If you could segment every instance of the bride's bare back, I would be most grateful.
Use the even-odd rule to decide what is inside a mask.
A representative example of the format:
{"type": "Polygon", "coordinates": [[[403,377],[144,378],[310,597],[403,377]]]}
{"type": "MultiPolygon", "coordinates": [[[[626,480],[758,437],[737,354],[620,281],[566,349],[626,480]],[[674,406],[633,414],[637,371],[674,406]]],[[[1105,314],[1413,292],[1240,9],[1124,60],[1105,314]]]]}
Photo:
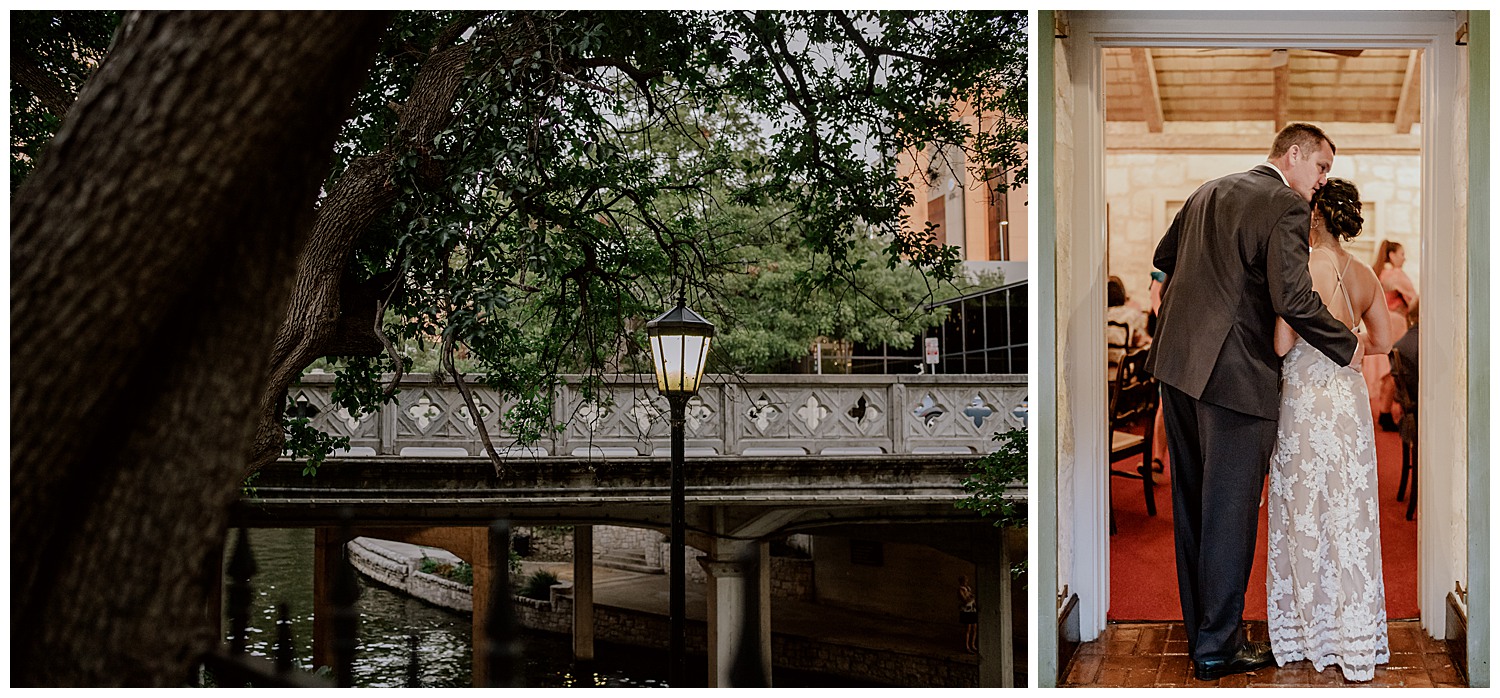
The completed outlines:
{"type": "MultiPolygon", "coordinates": [[[[1316,247],[1310,255],[1309,270],[1313,287],[1334,317],[1353,330],[1363,321],[1366,333],[1363,338],[1367,354],[1383,354],[1388,352],[1395,339],[1395,329],[1384,303],[1384,290],[1374,271],[1340,248],[1316,247]],[[1342,289],[1339,281],[1342,272],[1342,289]]],[[[1276,326],[1275,347],[1278,354],[1283,356],[1290,351],[1297,335],[1284,321],[1278,320],[1276,326]]]]}

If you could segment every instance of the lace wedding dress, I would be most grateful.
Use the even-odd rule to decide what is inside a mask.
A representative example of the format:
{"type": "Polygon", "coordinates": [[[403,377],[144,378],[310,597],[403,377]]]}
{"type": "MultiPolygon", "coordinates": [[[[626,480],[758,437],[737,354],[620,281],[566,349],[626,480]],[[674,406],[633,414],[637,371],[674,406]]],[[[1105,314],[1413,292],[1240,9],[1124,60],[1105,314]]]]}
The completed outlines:
{"type": "Polygon", "coordinates": [[[1370,681],[1376,664],[1390,662],[1381,557],[1374,435],[1365,381],[1354,369],[1340,366],[1298,337],[1282,366],[1282,398],[1276,446],[1270,466],[1268,505],[1268,624],[1272,649],[1279,665],[1306,659],[1319,671],[1337,663],[1348,681],[1370,681]]]}

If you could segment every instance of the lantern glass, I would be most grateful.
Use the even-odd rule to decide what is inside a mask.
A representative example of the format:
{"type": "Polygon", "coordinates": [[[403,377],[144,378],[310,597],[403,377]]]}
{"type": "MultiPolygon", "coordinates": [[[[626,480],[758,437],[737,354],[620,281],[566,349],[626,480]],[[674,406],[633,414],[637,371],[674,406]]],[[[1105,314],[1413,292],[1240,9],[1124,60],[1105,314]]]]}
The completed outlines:
{"type": "Polygon", "coordinates": [[[712,337],[703,336],[682,335],[669,335],[651,337],[658,388],[663,394],[692,394],[698,391],[712,337]]]}
{"type": "Polygon", "coordinates": [[[693,395],[699,389],[715,327],[687,307],[679,305],[648,324],[647,333],[651,341],[654,368],[659,390],[665,395],[693,395]]]}

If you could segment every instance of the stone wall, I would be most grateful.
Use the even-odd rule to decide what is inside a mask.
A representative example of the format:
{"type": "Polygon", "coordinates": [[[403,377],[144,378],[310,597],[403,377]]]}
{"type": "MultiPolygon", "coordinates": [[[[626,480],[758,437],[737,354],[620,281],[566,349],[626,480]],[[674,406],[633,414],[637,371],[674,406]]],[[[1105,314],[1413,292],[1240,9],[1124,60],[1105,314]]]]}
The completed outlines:
{"type": "MultiPolygon", "coordinates": [[[[358,538],[348,544],[349,558],[354,568],[376,582],[437,606],[464,613],[472,613],[472,598],[470,586],[420,570],[420,560],[407,560],[378,545],[364,543],[365,539],[358,538]]],[[[444,556],[439,560],[447,564],[457,561],[444,556]]]]}
{"type": "Polygon", "coordinates": [[[811,602],[816,601],[814,578],[814,566],[812,560],[781,557],[771,557],[770,592],[772,598],[777,598],[811,602]]]}
{"type": "MultiPolygon", "coordinates": [[[[708,580],[706,571],[700,562],[708,557],[706,553],[690,546],[684,548],[685,570],[684,578],[688,584],[707,584],[708,580]]],[[[663,540],[656,551],[664,571],[670,572],[671,544],[667,541],[663,540]]]]}
{"type": "Polygon", "coordinates": [[[779,667],[841,675],[894,686],[932,688],[972,688],[978,686],[978,659],[968,658],[950,660],[899,653],[890,650],[876,651],[858,647],[827,644],[804,638],[772,634],[772,651],[779,667]]]}
{"type": "MultiPolygon", "coordinates": [[[[1265,160],[1264,154],[1184,154],[1161,152],[1108,153],[1106,157],[1106,194],[1108,210],[1108,274],[1121,277],[1132,300],[1138,301],[1143,309],[1149,308],[1149,276],[1154,250],[1183,201],[1202,183],[1232,173],[1246,170],[1265,160]]],[[[1402,244],[1408,256],[1403,270],[1420,286],[1420,156],[1416,154],[1343,154],[1336,155],[1332,175],[1350,180],[1358,187],[1364,207],[1365,230],[1344,246],[1364,263],[1372,266],[1380,241],[1390,239],[1402,244]]]]}
{"type": "MultiPolygon", "coordinates": [[[[536,630],[571,635],[573,602],[571,595],[571,583],[553,585],[550,600],[541,600],[520,596],[513,596],[513,608],[519,624],[524,627],[536,630]],[[567,595],[562,595],[562,591],[567,591],[567,595]]],[[[597,614],[603,609],[596,607],[596,624],[598,621],[597,614]]]]}
{"type": "Polygon", "coordinates": [[[847,538],[830,536],[814,536],[815,597],[819,603],[835,605],[850,609],[877,612],[910,619],[954,624],[958,628],[957,615],[960,604],[957,588],[959,575],[966,575],[972,584],[976,578],[973,564],[926,546],[887,542],[873,542],[880,548],[882,559],[878,565],[865,564],[853,550],[854,542],[847,538]]]}
{"type": "Polygon", "coordinates": [[[529,550],[525,558],[532,561],[570,561],[573,556],[573,536],[572,527],[558,526],[517,526],[514,530],[514,537],[519,538],[525,536],[529,541],[529,550]]]}
{"type": "Polygon", "coordinates": [[[596,558],[603,554],[613,552],[639,552],[645,555],[647,564],[658,566],[665,569],[669,556],[663,533],[652,529],[602,525],[594,527],[594,554],[596,558]]]}

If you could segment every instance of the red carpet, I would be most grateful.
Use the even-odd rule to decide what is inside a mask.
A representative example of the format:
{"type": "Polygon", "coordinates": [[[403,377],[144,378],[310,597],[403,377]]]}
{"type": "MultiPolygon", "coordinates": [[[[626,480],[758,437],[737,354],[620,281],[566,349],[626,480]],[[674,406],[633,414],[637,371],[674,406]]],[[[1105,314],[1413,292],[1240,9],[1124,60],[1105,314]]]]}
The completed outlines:
{"type": "MultiPolygon", "coordinates": [[[[1147,516],[1140,482],[1113,477],[1113,496],[1118,533],[1111,537],[1111,596],[1108,620],[1153,621],[1181,620],[1175,572],[1170,488],[1168,473],[1158,473],[1156,496],[1158,516],[1147,516]]],[[[1405,520],[1406,502],[1397,502],[1396,493],[1400,479],[1400,440],[1398,434],[1377,429],[1376,438],[1381,515],[1381,542],[1388,619],[1418,618],[1416,591],[1416,522],[1405,520]]],[[[1246,597],[1245,619],[1266,620],[1265,566],[1266,548],[1265,510],[1262,506],[1255,563],[1246,597]]],[[[1116,466],[1121,469],[1131,468],[1139,461],[1133,459],[1116,466]]]]}

